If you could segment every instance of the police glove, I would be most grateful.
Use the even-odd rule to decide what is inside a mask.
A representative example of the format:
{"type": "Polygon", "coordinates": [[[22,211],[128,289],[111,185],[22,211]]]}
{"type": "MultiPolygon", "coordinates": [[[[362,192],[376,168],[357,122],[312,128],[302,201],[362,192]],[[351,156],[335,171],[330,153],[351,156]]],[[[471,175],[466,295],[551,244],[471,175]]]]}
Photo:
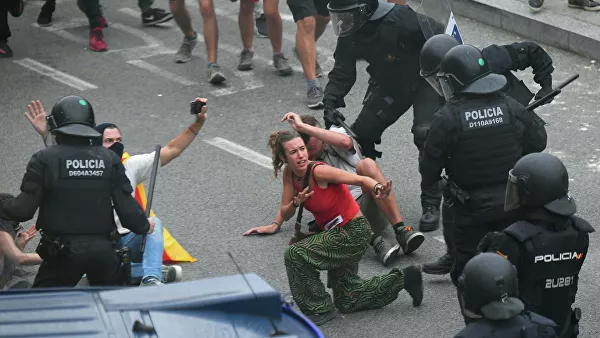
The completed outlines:
{"type": "Polygon", "coordinates": [[[497,232],[488,232],[481,240],[477,248],[478,253],[483,253],[488,252],[488,250],[492,247],[494,236],[499,233],[497,232]]]}
{"type": "MultiPolygon", "coordinates": [[[[535,100],[538,100],[542,98],[551,93],[553,89],[549,86],[545,86],[547,87],[543,87],[539,90],[535,96],[535,100]]],[[[554,98],[551,98],[546,102],[543,104],[547,104],[553,101],[554,98]]]]}
{"type": "Polygon", "coordinates": [[[341,126],[339,122],[340,121],[345,121],[345,118],[338,110],[330,108],[325,108],[324,113],[324,117],[325,125],[326,129],[329,129],[332,125],[341,126]]]}

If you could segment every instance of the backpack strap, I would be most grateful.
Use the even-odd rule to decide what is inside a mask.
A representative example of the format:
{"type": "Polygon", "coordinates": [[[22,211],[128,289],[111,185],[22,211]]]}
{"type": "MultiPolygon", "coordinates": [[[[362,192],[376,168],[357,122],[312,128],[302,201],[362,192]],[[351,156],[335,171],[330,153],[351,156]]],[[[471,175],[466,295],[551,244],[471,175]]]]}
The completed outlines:
{"type": "MultiPolygon", "coordinates": [[[[314,167],[321,164],[322,163],[317,163],[313,161],[311,161],[308,165],[306,174],[305,175],[303,185],[301,192],[302,191],[307,188],[309,183],[309,179],[311,175],[313,167],[314,167]]],[[[299,207],[298,213],[295,225],[295,232],[298,233],[301,231],[301,222],[304,208],[303,207],[303,203],[301,203],[299,207]]]]}

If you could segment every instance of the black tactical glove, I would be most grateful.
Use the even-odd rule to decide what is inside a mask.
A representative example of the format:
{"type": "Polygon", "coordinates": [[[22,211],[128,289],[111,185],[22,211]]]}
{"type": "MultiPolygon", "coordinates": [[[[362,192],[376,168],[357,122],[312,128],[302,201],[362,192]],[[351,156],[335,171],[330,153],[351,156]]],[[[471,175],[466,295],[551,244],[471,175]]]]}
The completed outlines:
{"type": "Polygon", "coordinates": [[[324,111],[324,114],[325,128],[328,129],[332,126],[331,125],[341,126],[339,122],[337,121],[345,121],[345,118],[338,110],[326,107],[324,111]]]}
{"type": "Polygon", "coordinates": [[[483,253],[487,252],[492,248],[493,244],[498,244],[493,242],[497,242],[497,238],[496,235],[500,233],[498,232],[488,232],[481,240],[478,245],[477,249],[478,253],[483,253]]]}
{"type": "MultiPolygon", "coordinates": [[[[538,100],[544,97],[552,92],[552,90],[551,86],[545,86],[540,89],[535,96],[535,100],[538,100]]],[[[543,104],[547,104],[553,101],[554,98],[551,98],[546,102],[543,104]]]]}

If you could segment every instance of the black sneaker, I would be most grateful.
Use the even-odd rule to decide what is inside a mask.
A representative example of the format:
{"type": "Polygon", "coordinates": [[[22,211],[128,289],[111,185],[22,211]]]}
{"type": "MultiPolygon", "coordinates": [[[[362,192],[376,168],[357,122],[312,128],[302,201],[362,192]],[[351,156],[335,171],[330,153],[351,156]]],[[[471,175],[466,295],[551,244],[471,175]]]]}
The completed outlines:
{"type": "Polygon", "coordinates": [[[13,56],[13,52],[9,45],[8,45],[7,41],[0,41],[0,58],[9,58],[13,56]]]}
{"type": "Polygon", "coordinates": [[[53,13],[55,10],[55,1],[47,1],[42,7],[37,20],[38,25],[44,27],[51,26],[52,22],[52,17],[53,13]]]}
{"type": "Polygon", "coordinates": [[[396,238],[405,255],[408,255],[418,249],[425,239],[424,235],[420,232],[415,231],[411,226],[405,226],[396,230],[396,238]]]}
{"type": "Polygon", "coordinates": [[[568,0],[568,7],[572,8],[583,9],[587,11],[600,11],[600,3],[597,2],[592,0],[568,0]]]}
{"type": "Polygon", "coordinates": [[[261,12],[260,16],[256,17],[255,22],[257,32],[257,36],[265,38],[268,38],[268,33],[266,16],[262,13],[261,12]]]}
{"type": "Polygon", "coordinates": [[[395,246],[390,248],[381,236],[375,237],[373,234],[370,245],[371,244],[375,252],[384,266],[386,266],[392,261],[396,258],[400,248],[400,244],[395,245],[395,246]]]}
{"type": "Polygon", "coordinates": [[[419,224],[419,230],[423,232],[429,232],[437,230],[439,227],[440,214],[440,210],[438,206],[430,205],[425,205],[423,208],[423,212],[422,217],[419,224]]]}
{"type": "Polygon", "coordinates": [[[149,10],[141,15],[143,26],[151,26],[155,25],[169,21],[174,18],[172,14],[162,9],[150,8],[149,10]]]}
{"type": "Polygon", "coordinates": [[[422,277],[421,267],[418,265],[412,265],[402,270],[404,277],[404,288],[409,294],[413,300],[413,306],[416,307],[422,303],[424,292],[422,277]]]}
{"type": "Polygon", "coordinates": [[[339,310],[335,309],[330,311],[322,313],[307,315],[307,316],[314,324],[318,326],[323,324],[337,317],[338,311],[339,310]]]}
{"type": "Polygon", "coordinates": [[[423,265],[423,272],[429,274],[440,275],[444,275],[450,273],[452,267],[454,262],[454,258],[448,253],[447,253],[441,257],[436,261],[431,263],[427,263],[423,265]]]}
{"type": "Polygon", "coordinates": [[[529,0],[528,3],[530,10],[534,12],[537,12],[541,10],[544,3],[544,0],[529,0]]]}

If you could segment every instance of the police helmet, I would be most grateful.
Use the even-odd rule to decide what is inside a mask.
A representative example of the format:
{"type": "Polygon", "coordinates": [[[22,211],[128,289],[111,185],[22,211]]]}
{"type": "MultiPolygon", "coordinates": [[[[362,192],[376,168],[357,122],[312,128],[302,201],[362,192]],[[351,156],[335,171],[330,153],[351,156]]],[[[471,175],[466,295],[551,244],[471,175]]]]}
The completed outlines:
{"type": "Polygon", "coordinates": [[[372,0],[331,0],[327,6],[330,13],[333,30],[336,35],[341,37],[350,35],[355,33],[369,20],[376,20],[381,18],[391,11],[395,5],[384,1],[372,0]]]}
{"type": "Polygon", "coordinates": [[[524,305],[518,298],[518,276],[516,268],[505,258],[495,253],[481,253],[468,261],[461,275],[458,280],[458,289],[461,300],[461,307],[465,315],[471,317],[482,316],[488,319],[493,320],[508,319],[524,309],[524,305]]]}
{"type": "Polygon", "coordinates": [[[556,157],[547,153],[532,153],[521,158],[509,172],[506,193],[504,210],[508,211],[513,210],[523,207],[531,208],[542,207],[553,213],[561,215],[568,216],[575,214],[577,210],[574,200],[568,195],[569,183],[569,178],[567,170],[563,163],[556,157]]]}
{"type": "Polygon", "coordinates": [[[449,50],[454,47],[461,44],[452,36],[445,34],[437,34],[428,39],[423,46],[420,53],[420,73],[421,77],[425,78],[430,85],[437,91],[440,96],[444,96],[440,83],[437,77],[437,73],[439,72],[441,63],[444,57],[449,50]]]}
{"type": "Polygon", "coordinates": [[[463,44],[451,48],[444,57],[441,63],[438,75],[444,96],[447,100],[452,97],[455,93],[476,94],[489,94],[500,90],[506,85],[507,81],[505,77],[501,75],[491,73],[488,63],[484,60],[483,55],[480,50],[473,46],[463,44]]]}
{"type": "Polygon", "coordinates": [[[95,138],[103,136],[94,129],[95,123],[94,111],[89,101],[84,98],[79,96],[71,95],[62,98],[52,107],[51,114],[46,117],[48,129],[52,134],[58,134],[90,138],[95,138]]]}

